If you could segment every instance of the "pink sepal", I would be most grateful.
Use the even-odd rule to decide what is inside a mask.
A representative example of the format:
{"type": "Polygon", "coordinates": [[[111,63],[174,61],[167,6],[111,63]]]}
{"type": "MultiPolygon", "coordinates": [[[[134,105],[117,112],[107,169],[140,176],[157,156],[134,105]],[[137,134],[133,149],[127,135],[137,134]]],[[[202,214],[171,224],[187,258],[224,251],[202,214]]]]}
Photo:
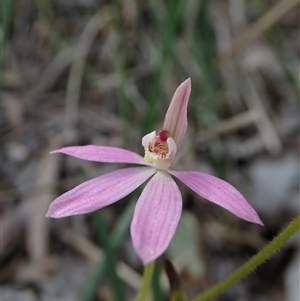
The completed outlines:
{"type": "Polygon", "coordinates": [[[154,260],[158,257],[165,251],[174,235],[182,212],[182,198],[178,187],[170,175],[162,171],[158,171],[150,180],[144,189],[136,205],[131,226],[131,234],[134,247],[140,257],[145,265],[154,260]]]}
{"type": "Polygon", "coordinates": [[[134,167],[130,168],[120,169],[100,176],[85,182],[79,185],[73,189],[65,193],[52,202],[46,215],[48,217],[56,218],[87,213],[94,211],[109,205],[125,197],[126,196],[138,187],[156,172],[155,168],[143,167],[134,167]]]}
{"type": "Polygon", "coordinates": [[[261,220],[256,212],[237,189],[227,182],[214,176],[204,173],[193,171],[186,171],[181,172],[175,171],[168,171],[180,180],[203,198],[215,203],[228,210],[237,216],[247,221],[263,225],[261,220]]]}
{"type": "Polygon", "coordinates": [[[190,78],[186,79],[176,90],[173,97],[168,109],[166,113],[164,122],[163,129],[167,130],[171,133],[172,137],[175,141],[178,149],[179,149],[183,141],[187,128],[188,123],[187,120],[187,109],[189,98],[191,91],[191,82],[190,78]]]}
{"type": "Polygon", "coordinates": [[[86,146],[74,146],[66,147],[56,150],[55,150],[50,153],[62,153],[78,158],[86,160],[98,162],[113,163],[126,163],[139,164],[143,165],[152,166],[151,164],[147,162],[139,155],[133,152],[124,149],[113,147],[100,146],[92,145],[88,145],[86,146]]]}

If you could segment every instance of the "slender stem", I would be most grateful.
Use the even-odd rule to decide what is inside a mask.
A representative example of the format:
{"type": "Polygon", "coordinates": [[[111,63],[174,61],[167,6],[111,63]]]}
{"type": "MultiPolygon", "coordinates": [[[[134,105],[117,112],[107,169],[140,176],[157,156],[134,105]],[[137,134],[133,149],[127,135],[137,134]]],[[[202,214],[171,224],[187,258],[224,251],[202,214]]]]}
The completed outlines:
{"type": "Polygon", "coordinates": [[[279,234],[266,246],[263,249],[237,270],[223,281],[201,295],[191,301],[206,301],[216,297],[216,296],[220,294],[253,271],[257,267],[270,257],[282,247],[300,228],[300,213],[295,219],[291,221],[285,229],[279,234]]]}
{"type": "Polygon", "coordinates": [[[153,273],[155,264],[155,261],[151,261],[147,266],[146,265],[144,271],[143,282],[141,290],[135,300],[136,301],[143,301],[146,299],[151,283],[153,273]]]}
{"type": "Polygon", "coordinates": [[[157,260],[155,264],[152,280],[152,299],[155,300],[165,301],[167,300],[165,295],[164,294],[162,289],[161,284],[160,278],[162,269],[161,264],[161,260],[157,260]]]}

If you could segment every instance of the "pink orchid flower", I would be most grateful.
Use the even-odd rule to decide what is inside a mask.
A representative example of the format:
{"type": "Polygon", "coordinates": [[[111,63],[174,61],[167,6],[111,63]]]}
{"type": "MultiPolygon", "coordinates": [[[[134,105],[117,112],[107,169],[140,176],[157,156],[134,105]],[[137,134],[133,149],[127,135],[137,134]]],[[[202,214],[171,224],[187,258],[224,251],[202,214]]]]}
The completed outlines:
{"type": "Polygon", "coordinates": [[[187,128],[187,107],[191,89],[191,82],[190,77],[177,88],[166,114],[163,127],[158,133],[154,131],[143,137],[142,144],[145,150],[144,158],[137,154],[120,148],[90,145],[84,146],[65,147],[51,153],[62,153],[85,160],[110,163],[130,163],[142,165],[144,167],[133,167],[116,170],[85,182],[57,198],[50,206],[46,216],[56,218],[87,213],[94,211],[109,205],[123,198],[149,179],[137,202],[131,226],[131,234],[134,248],[145,265],[161,255],[167,248],[176,230],[182,211],[182,197],[179,189],[172,176],[180,180],[200,196],[228,210],[240,218],[258,224],[262,224],[258,215],[241,194],[230,184],[214,176],[196,171],[173,171],[170,167],[183,141],[187,128]]]}

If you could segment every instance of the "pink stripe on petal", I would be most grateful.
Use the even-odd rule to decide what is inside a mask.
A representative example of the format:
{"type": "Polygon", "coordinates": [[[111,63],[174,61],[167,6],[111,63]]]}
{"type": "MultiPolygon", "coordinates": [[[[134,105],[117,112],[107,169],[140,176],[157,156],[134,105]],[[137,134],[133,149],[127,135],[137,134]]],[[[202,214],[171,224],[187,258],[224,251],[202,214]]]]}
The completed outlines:
{"type": "Polygon", "coordinates": [[[50,153],[63,153],[75,157],[86,160],[98,162],[115,163],[129,163],[146,165],[151,166],[151,164],[147,163],[141,156],[135,153],[128,150],[123,149],[114,147],[98,146],[94,145],[88,145],[86,146],[76,146],[66,147],[56,150],[55,150],[50,153]]]}
{"type": "Polygon", "coordinates": [[[169,172],[180,180],[198,194],[202,197],[214,203],[219,205],[228,210],[237,216],[247,221],[263,225],[261,220],[256,212],[249,204],[239,191],[227,182],[214,176],[207,174],[199,172],[189,171],[185,172],[169,171],[169,172]]]}
{"type": "Polygon", "coordinates": [[[177,185],[170,175],[164,172],[158,171],[150,180],[144,189],[136,205],[133,218],[131,225],[131,234],[135,250],[141,258],[145,265],[160,256],[167,248],[175,233],[182,211],[182,199],[181,194],[177,185]]]}
{"type": "Polygon", "coordinates": [[[171,133],[172,137],[175,141],[178,149],[179,149],[181,145],[185,135],[187,128],[187,107],[191,90],[191,82],[190,78],[186,79],[176,90],[173,97],[165,116],[165,119],[163,129],[167,130],[171,133]]]}
{"type": "Polygon", "coordinates": [[[48,217],[59,218],[74,215],[88,213],[109,205],[121,199],[129,194],[144,182],[156,172],[155,168],[143,167],[135,167],[131,168],[120,169],[100,176],[85,182],[65,193],[52,202],[46,215],[48,217]]]}

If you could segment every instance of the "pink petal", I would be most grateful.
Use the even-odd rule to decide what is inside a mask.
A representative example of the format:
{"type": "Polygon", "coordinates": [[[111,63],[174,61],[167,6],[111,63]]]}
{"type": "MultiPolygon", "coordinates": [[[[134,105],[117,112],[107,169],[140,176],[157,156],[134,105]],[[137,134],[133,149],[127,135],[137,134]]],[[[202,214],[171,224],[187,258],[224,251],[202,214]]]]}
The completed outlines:
{"type": "Polygon", "coordinates": [[[131,234],[135,250],[141,258],[145,265],[160,256],[167,248],[175,233],[182,211],[182,200],[180,191],[172,177],[165,172],[159,171],[153,177],[145,187],[136,205],[133,218],[131,225],[131,234]]]}
{"type": "Polygon", "coordinates": [[[120,169],[100,176],[85,182],[65,193],[52,202],[46,215],[48,217],[59,218],[67,216],[88,213],[109,205],[121,199],[129,194],[144,182],[156,172],[155,168],[143,167],[135,167],[131,168],[120,169]]]}
{"type": "Polygon", "coordinates": [[[175,92],[166,114],[163,129],[168,130],[171,134],[176,143],[178,150],[181,145],[185,135],[187,128],[187,107],[191,90],[191,82],[190,77],[179,86],[175,92]]]}
{"type": "Polygon", "coordinates": [[[112,147],[101,146],[91,145],[85,146],[76,146],[66,147],[50,152],[53,153],[63,153],[75,157],[86,160],[98,162],[115,163],[129,163],[146,165],[151,166],[151,164],[147,163],[141,156],[133,152],[124,149],[112,147]]]}
{"type": "Polygon", "coordinates": [[[230,184],[223,180],[211,175],[199,172],[189,171],[191,172],[186,172],[168,171],[180,180],[202,197],[214,203],[219,205],[228,210],[237,216],[247,221],[263,225],[263,224],[255,210],[253,209],[239,191],[230,184]]]}

